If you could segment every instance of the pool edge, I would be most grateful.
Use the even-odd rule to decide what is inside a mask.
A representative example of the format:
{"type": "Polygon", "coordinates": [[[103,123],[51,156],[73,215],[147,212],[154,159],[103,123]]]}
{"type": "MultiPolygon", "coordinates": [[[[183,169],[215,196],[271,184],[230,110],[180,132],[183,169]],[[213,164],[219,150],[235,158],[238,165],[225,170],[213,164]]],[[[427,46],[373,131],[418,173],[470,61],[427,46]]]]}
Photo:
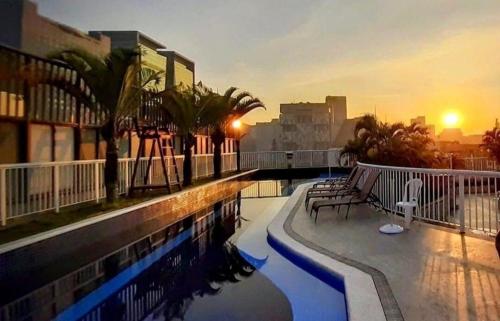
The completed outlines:
{"type": "Polygon", "coordinates": [[[269,225],[267,229],[269,237],[294,255],[298,256],[335,277],[342,279],[344,282],[348,319],[352,321],[371,320],[403,320],[401,312],[384,275],[377,270],[331,252],[304,239],[292,229],[291,224],[304,193],[302,192],[313,183],[300,184],[269,225]],[[380,296],[381,292],[390,299],[384,301],[380,296]]]}

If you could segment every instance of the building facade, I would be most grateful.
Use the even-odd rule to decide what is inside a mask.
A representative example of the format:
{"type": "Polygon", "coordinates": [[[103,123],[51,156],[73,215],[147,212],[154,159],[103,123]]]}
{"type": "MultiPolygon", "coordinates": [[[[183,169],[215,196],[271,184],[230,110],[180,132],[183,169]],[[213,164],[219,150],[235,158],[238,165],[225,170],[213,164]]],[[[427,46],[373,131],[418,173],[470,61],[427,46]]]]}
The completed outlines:
{"type": "Polygon", "coordinates": [[[189,87],[195,85],[195,66],[194,62],[178,53],[174,51],[160,50],[159,53],[165,56],[167,60],[166,73],[166,88],[173,88],[179,86],[187,86],[189,87]]]}
{"type": "Polygon", "coordinates": [[[252,126],[244,126],[247,128],[242,128],[242,130],[245,134],[242,139],[240,147],[242,151],[272,151],[283,150],[282,143],[281,132],[281,125],[279,119],[273,119],[269,122],[258,122],[252,126]]]}
{"type": "Polygon", "coordinates": [[[435,139],[436,138],[435,127],[434,125],[428,124],[426,122],[426,117],[424,116],[418,116],[409,120],[412,125],[414,124],[418,124],[418,125],[426,127],[429,135],[432,139],[435,139]]]}
{"type": "MultiPolygon", "coordinates": [[[[67,93],[47,85],[31,86],[14,74],[11,79],[0,76],[0,164],[11,163],[61,161],[98,159],[105,157],[105,143],[100,134],[100,121],[98,116],[67,93]]],[[[51,75],[67,75],[78,81],[82,81],[75,72],[63,64],[49,60],[43,57],[54,51],[71,48],[79,48],[104,56],[113,48],[140,48],[142,53],[140,57],[142,64],[154,70],[164,72],[167,78],[160,85],[160,89],[167,87],[167,83],[194,82],[194,62],[172,51],[165,54],[166,46],[137,31],[92,31],[87,34],[70,27],[60,24],[38,14],[37,5],[27,0],[5,0],[0,2],[0,68],[11,68],[23,65],[31,65],[51,75]]],[[[120,157],[136,157],[139,139],[132,128],[120,140],[120,157]]],[[[200,154],[211,153],[213,149],[207,129],[198,135],[194,153],[200,154]]],[[[182,153],[182,140],[171,133],[173,137],[175,154],[182,153]]],[[[223,147],[223,151],[231,153],[234,149],[234,140],[228,137],[223,147]]],[[[164,151],[167,147],[167,138],[162,139],[164,151]]]]}
{"type": "Polygon", "coordinates": [[[283,150],[287,151],[300,150],[323,150],[335,147],[343,147],[347,141],[352,138],[355,124],[358,119],[347,119],[347,104],[345,96],[327,96],[324,103],[288,103],[280,105],[280,115],[279,119],[274,119],[270,122],[261,122],[249,127],[241,142],[242,150],[247,151],[260,151],[283,150]]]}
{"type": "MultiPolygon", "coordinates": [[[[156,72],[162,72],[165,76],[167,63],[166,57],[165,57],[157,51],[167,49],[164,45],[148,36],[138,31],[90,31],[89,34],[96,37],[104,36],[111,39],[111,48],[114,49],[118,48],[135,49],[139,49],[141,53],[139,57],[143,66],[156,72]]],[[[161,90],[165,90],[165,81],[163,76],[162,81],[157,85],[157,89],[161,90]]]]}
{"type": "Polygon", "coordinates": [[[103,56],[110,52],[111,45],[111,41],[108,37],[100,35],[90,35],[73,28],[52,20],[46,17],[39,15],[37,4],[27,0],[4,0],[0,2],[0,43],[33,55],[44,57],[53,52],[59,50],[71,48],[79,48],[103,56]]]}
{"type": "Polygon", "coordinates": [[[328,149],[334,145],[334,140],[347,116],[346,96],[327,96],[324,103],[289,103],[280,105],[280,122],[282,130],[282,148],[285,150],[304,150],[311,149],[315,150],[328,149]]]}

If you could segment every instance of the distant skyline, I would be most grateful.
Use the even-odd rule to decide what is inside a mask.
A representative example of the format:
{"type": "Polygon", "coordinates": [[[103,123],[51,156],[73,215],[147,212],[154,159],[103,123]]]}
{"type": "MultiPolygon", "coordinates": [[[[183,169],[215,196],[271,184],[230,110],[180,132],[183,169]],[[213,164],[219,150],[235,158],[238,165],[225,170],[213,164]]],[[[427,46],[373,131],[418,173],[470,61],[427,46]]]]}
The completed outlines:
{"type": "Polygon", "coordinates": [[[363,1],[244,1],[102,0],[38,0],[40,14],[82,30],[139,30],[195,61],[197,78],[213,88],[222,90],[233,85],[249,91],[258,96],[267,104],[269,110],[252,112],[243,120],[247,122],[266,121],[278,116],[280,103],[305,101],[322,102],[327,95],[347,95],[349,118],[376,111],[381,120],[406,122],[419,115],[426,115],[428,123],[435,124],[437,134],[443,129],[443,114],[457,112],[461,118],[460,126],[466,134],[480,133],[494,125],[495,118],[500,117],[500,0],[483,0],[363,1]]]}

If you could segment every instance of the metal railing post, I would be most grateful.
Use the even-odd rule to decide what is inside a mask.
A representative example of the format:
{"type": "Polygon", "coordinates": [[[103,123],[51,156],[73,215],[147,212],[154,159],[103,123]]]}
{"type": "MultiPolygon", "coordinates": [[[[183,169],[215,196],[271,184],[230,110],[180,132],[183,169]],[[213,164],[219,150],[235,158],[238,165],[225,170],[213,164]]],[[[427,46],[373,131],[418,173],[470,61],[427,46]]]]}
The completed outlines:
{"type": "Polygon", "coordinates": [[[95,200],[97,204],[99,201],[99,190],[100,184],[99,180],[100,180],[99,166],[99,162],[96,162],[94,168],[95,173],[94,176],[95,183],[94,181],[95,195],[95,200]]]}
{"type": "Polygon", "coordinates": [[[125,192],[126,194],[128,191],[128,189],[130,185],[129,182],[129,159],[125,159],[124,172],[124,176],[125,192]]]}
{"type": "Polygon", "coordinates": [[[458,208],[459,214],[460,228],[460,232],[463,233],[465,232],[465,193],[464,180],[464,176],[460,174],[459,179],[459,210],[458,208]]]}
{"type": "Polygon", "coordinates": [[[60,188],[59,175],[59,165],[55,164],[57,165],[54,165],[54,174],[53,178],[54,182],[54,198],[55,212],[58,213],[59,213],[60,207],[60,197],[59,192],[60,188]]]}
{"type": "Polygon", "coordinates": [[[7,222],[7,203],[6,182],[6,173],[7,169],[5,168],[1,168],[0,171],[0,208],[1,226],[5,226],[7,222]]]}

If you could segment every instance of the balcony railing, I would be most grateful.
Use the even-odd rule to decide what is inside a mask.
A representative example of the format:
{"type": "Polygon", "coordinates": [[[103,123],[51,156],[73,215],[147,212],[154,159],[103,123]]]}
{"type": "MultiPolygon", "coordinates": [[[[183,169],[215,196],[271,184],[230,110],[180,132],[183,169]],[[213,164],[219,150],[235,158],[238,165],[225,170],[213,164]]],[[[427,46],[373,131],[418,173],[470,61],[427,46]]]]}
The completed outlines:
{"type": "MultiPolygon", "coordinates": [[[[77,127],[101,127],[104,113],[99,106],[89,106],[67,91],[50,84],[32,81],[36,79],[65,79],[74,85],[83,89],[91,96],[91,91],[80,76],[66,64],[33,55],[8,47],[0,45],[0,120],[20,120],[38,123],[45,123],[67,125],[77,127]]],[[[162,97],[148,92],[143,94],[141,105],[136,116],[140,123],[175,132],[175,128],[166,111],[158,107],[161,101],[162,97]]],[[[132,118],[124,123],[124,129],[132,129],[132,118]]]]}
{"type": "Polygon", "coordinates": [[[500,170],[500,167],[495,160],[493,160],[487,157],[479,157],[469,156],[471,157],[460,158],[461,162],[463,162],[464,169],[470,170],[481,171],[496,171],[500,170]]]}
{"type": "Polygon", "coordinates": [[[273,151],[251,152],[241,152],[241,169],[274,169],[297,168],[345,167],[352,167],[355,159],[350,155],[341,155],[341,148],[336,149],[322,150],[304,150],[285,152],[287,151],[273,151]]]}
{"type": "Polygon", "coordinates": [[[375,187],[374,192],[380,199],[385,208],[394,212],[403,214],[401,208],[396,208],[395,203],[403,199],[405,182],[412,178],[418,178],[422,180],[423,184],[419,202],[421,215],[414,217],[424,221],[457,227],[462,231],[469,230],[490,234],[494,234],[498,231],[500,222],[500,172],[484,171],[429,169],[382,166],[358,163],[359,167],[371,170],[381,170],[381,175],[375,187]]]}
{"type": "MultiPolygon", "coordinates": [[[[467,230],[489,234],[494,234],[500,229],[500,172],[491,171],[498,168],[494,162],[485,158],[465,158],[463,163],[471,170],[431,169],[392,167],[357,163],[361,167],[370,170],[381,170],[381,175],[375,187],[374,192],[381,200],[384,207],[391,211],[403,214],[401,208],[396,208],[395,204],[403,199],[405,182],[412,178],[420,178],[423,182],[422,193],[420,199],[421,216],[415,218],[429,222],[456,227],[463,231],[467,230]]],[[[327,167],[351,167],[354,162],[354,158],[347,155],[341,156],[341,149],[329,149],[331,150],[282,152],[243,152],[241,156],[242,170],[251,168],[268,169],[327,167]]]]}
{"type": "MultiPolygon", "coordinates": [[[[106,197],[104,182],[104,168],[105,160],[89,160],[87,161],[51,162],[43,163],[32,163],[5,165],[0,165],[0,221],[2,225],[6,225],[9,219],[47,211],[58,211],[64,207],[87,202],[98,202],[106,197]]],[[[213,172],[213,154],[194,155],[192,160],[193,180],[211,176],[213,172]]],[[[124,158],[119,160],[119,180],[118,185],[119,193],[125,194],[131,184],[132,173],[136,158],[124,158]]],[[[153,158],[148,184],[163,184],[164,180],[160,157],[153,158]]],[[[236,171],[236,154],[232,153],[222,154],[222,172],[236,171]]],[[[147,167],[148,158],[141,158],[139,166],[139,170],[136,179],[136,185],[142,185],[147,167]]],[[[176,178],[172,157],[166,157],[167,169],[170,183],[176,183],[176,178]]],[[[183,179],[183,162],[184,156],[175,156],[181,182],[183,179]]]]}

